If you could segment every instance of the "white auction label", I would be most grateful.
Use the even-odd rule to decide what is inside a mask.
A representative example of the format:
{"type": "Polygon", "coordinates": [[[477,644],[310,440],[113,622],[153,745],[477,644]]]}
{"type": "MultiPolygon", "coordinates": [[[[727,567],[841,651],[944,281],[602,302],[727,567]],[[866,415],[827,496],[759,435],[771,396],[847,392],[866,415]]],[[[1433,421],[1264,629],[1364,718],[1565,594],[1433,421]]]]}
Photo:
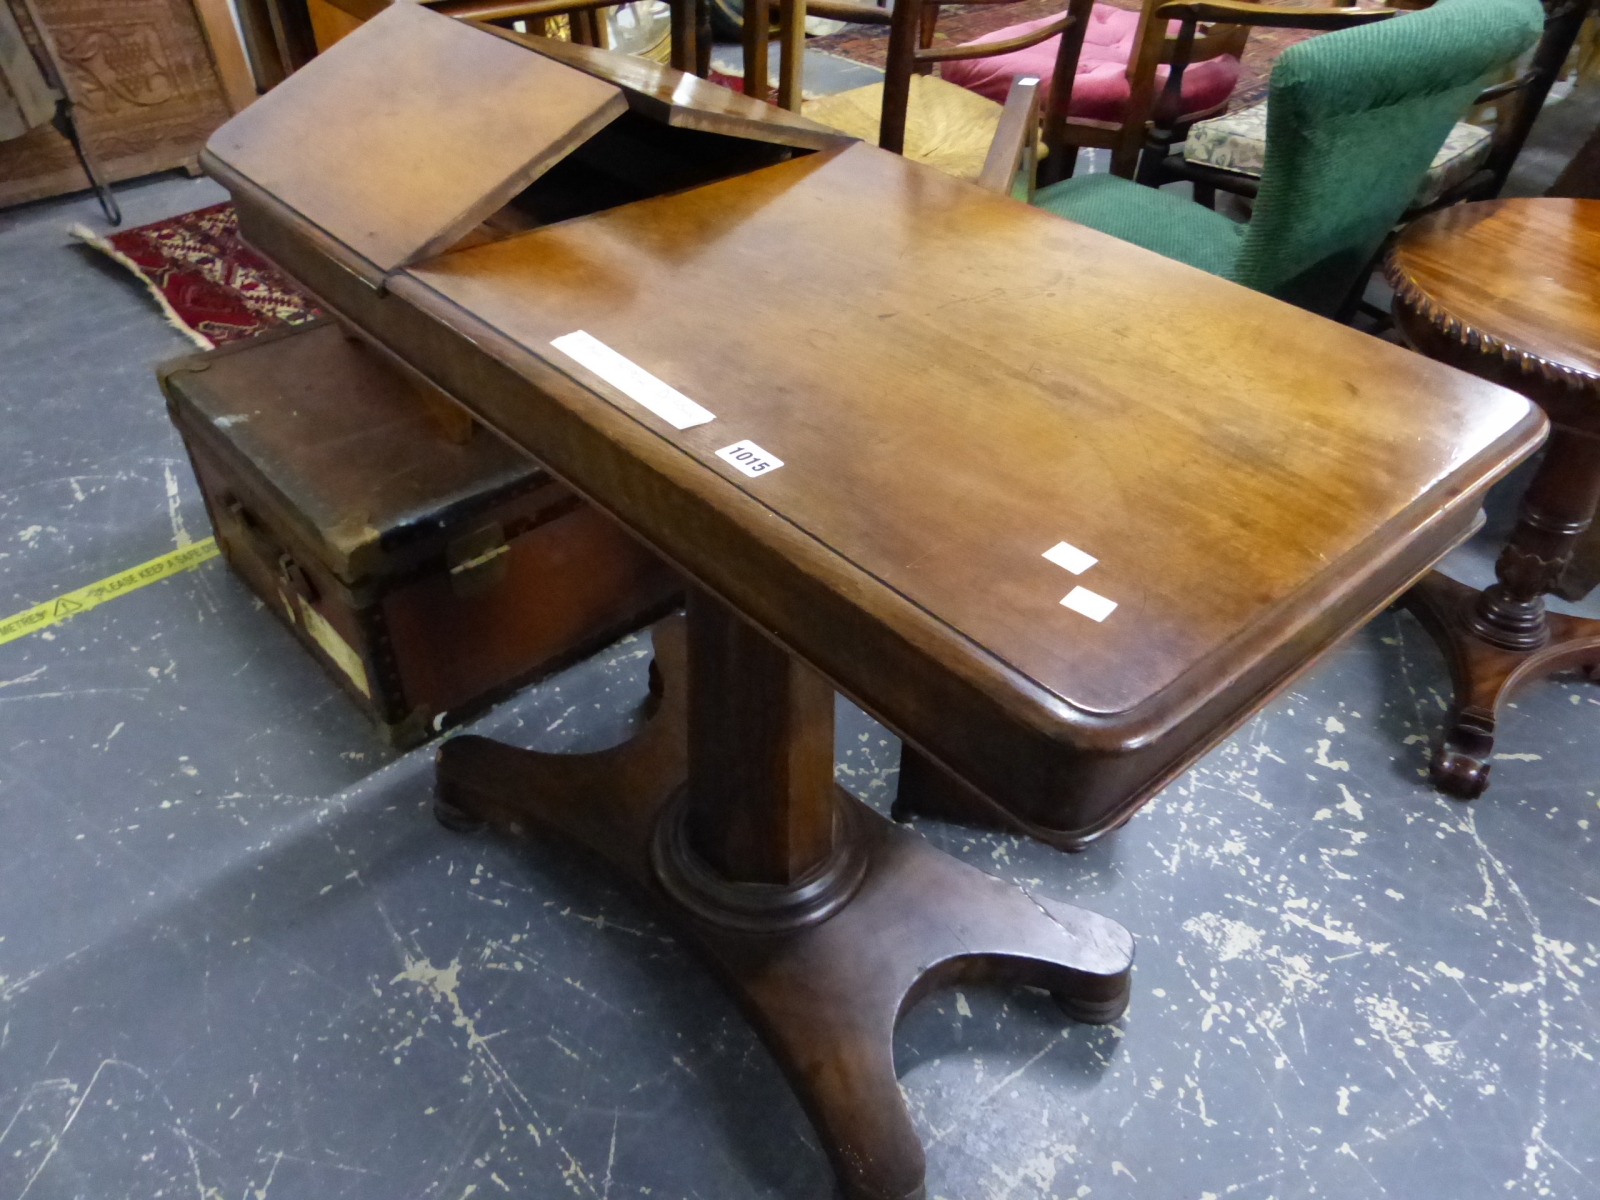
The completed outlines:
{"type": "Polygon", "coordinates": [[[778,469],[785,465],[782,461],[749,440],[744,440],[716,451],[716,456],[729,463],[748,476],[758,476],[778,469]]]}
{"type": "Polygon", "coordinates": [[[1042,557],[1065,569],[1075,575],[1081,574],[1098,562],[1097,558],[1063,540],[1043,553],[1042,557]]]}
{"type": "Polygon", "coordinates": [[[1078,586],[1062,599],[1061,604],[1097,622],[1102,622],[1118,607],[1117,603],[1086,588],[1078,586]]]}
{"type": "Polygon", "coordinates": [[[550,344],[677,429],[682,430],[715,420],[714,414],[586,332],[580,330],[553,340],[550,344]]]}

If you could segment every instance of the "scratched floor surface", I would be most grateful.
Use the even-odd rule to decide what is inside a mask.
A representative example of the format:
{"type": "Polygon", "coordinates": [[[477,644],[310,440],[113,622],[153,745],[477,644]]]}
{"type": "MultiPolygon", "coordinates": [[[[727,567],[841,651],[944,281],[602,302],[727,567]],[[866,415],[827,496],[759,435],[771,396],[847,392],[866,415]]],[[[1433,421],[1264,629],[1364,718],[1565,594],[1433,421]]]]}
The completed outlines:
{"type": "MultiPolygon", "coordinates": [[[[615,888],[550,849],[449,834],[430,821],[428,755],[393,756],[218,560],[0,648],[0,1200],[403,1200],[554,1196],[806,1200],[830,1195],[829,1172],[797,1104],[736,1010],[655,921],[615,888]]],[[[929,1195],[954,1200],[1108,1198],[1600,1197],[1600,994],[1599,687],[1567,679],[1529,692],[1506,722],[1490,795],[1470,807],[1439,798],[1419,778],[1446,686],[1440,661],[1410,619],[1386,614],[1115,834],[1075,858],[1015,840],[920,824],[939,845],[995,873],[1115,916],[1139,938],[1135,999],[1115,1028],[1073,1027],[1031,993],[937,993],[905,1019],[896,1046],[904,1086],[929,1150],[929,1195]]],[[[186,347],[134,285],[63,233],[93,206],[76,199],[0,214],[0,618],[204,536],[205,517],[149,368],[186,347]]],[[[643,689],[649,641],[638,637],[519,697],[481,722],[483,730],[542,749],[592,747],[625,737],[643,689]]],[[[892,796],[896,742],[857,711],[840,709],[841,779],[880,808],[892,796]]],[[[122,192],[131,224],[211,202],[212,184],[172,179],[122,192]]],[[[1457,559],[1468,575],[1485,568],[1482,548],[1457,559]]]]}

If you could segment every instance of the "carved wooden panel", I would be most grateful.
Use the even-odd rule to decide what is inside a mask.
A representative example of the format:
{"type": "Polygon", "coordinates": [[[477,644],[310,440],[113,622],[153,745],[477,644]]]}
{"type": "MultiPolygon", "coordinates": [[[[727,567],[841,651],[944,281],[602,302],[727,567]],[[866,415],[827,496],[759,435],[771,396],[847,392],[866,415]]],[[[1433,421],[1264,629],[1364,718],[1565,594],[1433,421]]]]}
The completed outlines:
{"type": "MultiPolygon", "coordinates": [[[[209,134],[232,115],[202,23],[191,0],[36,0],[37,8],[55,44],[67,83],[77,103],[77,117],[83,137],[109,179],[119,180],[193,163],[209,134]]],[[[66,140],[49,126],[0,144],[0,206],[83,189],[89,185],[66,140]]]]}

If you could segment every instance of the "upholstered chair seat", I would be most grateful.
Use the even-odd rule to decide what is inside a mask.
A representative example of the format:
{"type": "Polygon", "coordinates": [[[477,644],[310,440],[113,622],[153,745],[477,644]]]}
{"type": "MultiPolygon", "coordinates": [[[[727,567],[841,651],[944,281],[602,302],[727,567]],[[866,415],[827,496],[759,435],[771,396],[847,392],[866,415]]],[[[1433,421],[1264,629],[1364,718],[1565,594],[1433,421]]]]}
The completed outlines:
{"type": "MultiPolygon", "coordinates": [[[[1139,22],[1140,13],[1097,2],[1092,11],[1074,78],[1068,113],[1069,117],[1119,123],[1124,117],[1131,97],[1127,71],[1139,22]]],[[[1038,76],[1048,93],[1059,37],[1013,52],[990,57],[950,61],[941,66],[942,77],[999,103],[1004,101],[1013,76],[1038,76]]],[[[1185,113],[1202,113],[1226,102],[1239,78],[1240,62],[1231,54],[1193,63],[1184,74],[1181,91],[1185,113]]],[[[973,40],[972,44],[1002,41],[1042,27],[1055,18],[1049,17],[1001,29],[973,40]]],[[[1167,67],[1157,68],[1157,88],[1165,83],[1167,67]]]]}
{"type": "MultiPolygon", "coordinates": [[[[1264,103],[1196,124],[1190,129],[1183,150],[1184,159],[1191,163],[1260,178],[1265,162],[1269,106],[1264,103]]],[[[1491,131],[1467,123],[1457,123],[1432,161],[1410,208],[1425,207],[1473,175],[1486,161],[1491,149],[1491,131]]]]}
{"type": "MultiPolygon", "coordinates": [[[[911,79],[904,149],[905,156],[961,179],[976,180],[995,136],[1003,105],[934,76],[914,75],[911,79]]],[[[884,85],[879,83],[803,102],[802,115],[872,143],[878,142],[884,85]]]]}

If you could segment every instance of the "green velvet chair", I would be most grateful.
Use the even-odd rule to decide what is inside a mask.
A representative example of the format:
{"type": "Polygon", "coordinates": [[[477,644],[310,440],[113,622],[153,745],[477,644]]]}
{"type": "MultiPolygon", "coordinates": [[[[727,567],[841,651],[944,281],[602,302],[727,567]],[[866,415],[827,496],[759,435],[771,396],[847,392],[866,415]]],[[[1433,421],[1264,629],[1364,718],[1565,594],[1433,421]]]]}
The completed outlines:
{"type": "MultiPolygon", "coordinates": [[[[1440,0],[1433,7],[1309,39],[1283,51],[1270,77],[1267,146],[1258,196],[1250,222],[1242,225],[1183,197],[1107,175],[1077,176],[1038,190],[1031,201],[1038,207],[1325,315],[1342,315],[1387,233],[1401,216],[1445,138],[1480,91],[1486,76],[1512,62],[1538,38],[1545,18],[1539,0],[1440,0]]],[[[1183,21],[1190,34],[1198,21],[1221,20],[1247,6],[1224,0],[1164,4],[1160,14],[1183,21]]]]}

